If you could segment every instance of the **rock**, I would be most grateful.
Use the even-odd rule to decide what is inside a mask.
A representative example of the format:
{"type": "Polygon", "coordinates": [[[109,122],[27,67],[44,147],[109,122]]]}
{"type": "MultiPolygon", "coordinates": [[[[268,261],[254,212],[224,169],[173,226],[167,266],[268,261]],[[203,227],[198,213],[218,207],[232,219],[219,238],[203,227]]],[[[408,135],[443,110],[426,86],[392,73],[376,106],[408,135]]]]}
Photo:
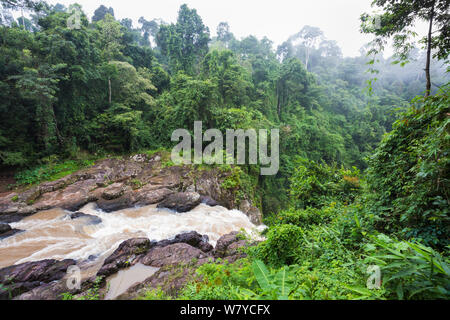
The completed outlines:
{"type": "Polygon", "coordinates": [[[98,208],[106,212],[111,212],[125,209],[133,207],[136,202],[136,199],[134,198],[134,194],[130,192],[122,196],[122,197],[111,200],[107,200],[103,199],[98,200],[97,203],[98,208]]]}
{"type": "Polygon", "coordinates": [[[11,297],[15,297],[42,285],[48,283],[61,279],[65,276],[68,267],[75,264],[75,261],[70,259],[59,261],[49,259],[36,262],[30,262],[4,268],[0,270],[0,284],[9,290],[4,291],[0,291],[0,299],[7,299],[11,297]]]}
{"type": "Polygon", "coordinates": [[[79,219],[86,219],[88,220],[88,224],[93,225],[101,224],[102,223],[102,219],[99,217],[82,213],[80,212],[76,212],[68,215],[72,220],[79,219]]]}
{"type": "Polygon", "coordinates": [[[45,284],[33,289],[14,298],[13,300],[20,300],[31,301],[35,300],[44,301],[49,301],[62,300],[62,293],[69,293],[73,294],[77,292],[76,290],[69,290],[65,281],[56,281],[51,283],[45,284]]]}
{"type": "Polygon", "coordinates": [[[136,201],[133,205],[140,206],[145,206],[155,204],[160,202],[164,200],[168,196],[174,193],[175,192],[171,190],[166,188],[154,190],[149,190],[151,187],[151,185],[147,185],[140,190],[136,192],[135,191],[136,195],[135,197],[136,201]]]}
{"type": "Polygon", "coordinates": [[[118,198],[111,200],[100,199],[97,203],[97,206],[102,210],[106,212],[111,212],[129,208],[136,206],[145,206],[158,203],[164,200],[168,196],[174,193],[174,192],[166,188],[149,191],[151,186],[147,186],[139,190],[134,191],[130,191],[126,193],[122,196],[118,198]]]}
{"type": "Polygon", "coordinates": [[[149,249],[155,246],[157,242],[152,242],[146,238],[137,238],[128,240],[120,244],[118,248],[105,261],[103,265],[97,274],[99,276],[109,276],[124,268],[129,267],[135,264],[141,256],[147,253],[149,249]]]}
{"type": "Polygon", "coordinates": [[[213,251],[213,246],[208,242],[209,240],[208,236],[205,235],[203,236],[198,233],[194,231],[177,235],[174,239],[170,240],[163,240],[157,243],[156,247],[165,247],[169,245],[180,243],[185,243],[206,253],[213,251]]]}
{"type": "Polygon", "coordinates": [[[147,161],[148,156],[145,154],[136,154],[138,155],[131,156],[130,159],[136,162],[142,163],[147,161]]]}
{"type": "Polygon", "coordinates": [[[261,225],[263,219],[262,214],[258,208],[253,206],[252,206],[250,202],[246,200],[245,200],[241,202],[239,210],[247,215],[252,223],[256,225],[261,225]]]}
{"type": "Polygon", "coordinates": [[[12,230],[12,229],[8,224],[4,223],[0,223],[0,237],[3,234],[8,232],[12,230]]]}
{"type": "Polygon", "coordinates": [[[157,267],[162,267],[168,265],[189,264],[195,259],[199,259],[206,258],[206,254],[202,251],[187,244],[182,243],[175,244],[163,247],[156,247],[149,251],[144,257],[140,259],[140,263],[148,266],[157,267]]]}
{"type": "Polygon", "coordinates": [[[190,166],[177,166],[166,168],[160,167],[161,155],[157,154],[152,157],[140,155],[124,159],[109,159],[101,160],[91,167],[84,169],[53,182],[48,182],[20,191],[0,194],[0,222],[10,223],[17,222],[39,211],[60,208],[74,212],[90,202],[97,202],[99,208],[107,212],[129,208],[135,206],[142,206],[161,203],[160,208],[167,208],[181,212],[185,212],[194,208],[201,202],[213,206],[218,204],[230,209],[235,208],[236,199],[234,193],[221,187],[223,181],[230,174],[216,169],[205,171],[200,171],[190,166]]]}
{"type": "Polygon", "coordinates": [[[96,187],[96,182],[93,178],[88,180],[81,180],[68,186],[64,189],[44,194],[31,206],[35,211],[46,210],[54,208],[61,208],[65,210],[74,211],[78,210],[89,202],[97,200],[90,194],[90,190],[96,187]]]}
{"type": "Polygon", "coordinates": [[[219,258],[223,258],[230,255],[228,249],[230,245],[234,243],[239,241],[238,237],[237,237],[239,233],[237,232],[233,232],[231,233],[223,236],[217,241],[216,246],[213,252],[214,257],[219,258]]]}
{"type": "Polygon", "coordinates": [[[224,257],[229,263],[233,263],[238,260],[246,257],[248,255],[240,250],[249,246],[246,240],[240,240],[229,245],[227,249],[224,257]]]}
{"type": "Polygon", "coordinates": [[[123,183],[114,183],[106,188],[103,192],[102,194],[102,198],[106,200],[113,200],[119,198],[124,194],[126,189],[123,183]]]}
{"type": "Polygon", "coordinates": [[[6,232],[2,234],[0,234],[0,240],[2,240],[12,236],[18,233],[24,232],[23,230],[15,229],[11,229],[11,230],[6,232]]]}
{"type": "Polygon", "coordinates": [[[142,295],[145,295],[145,292],[150,289],[162,289],[166,293],[175,297],[179,291],[190,281],[194,279],[196,266],[191,267],[175,268],[172,266],[168,266],[162,268],[152,276],[141,283],[135,285],[130,288],[123,294],[116,298],[116,300],[133,300],[142,295]]]}
{"type": "Polygon", "coordinates": [[[263,219],[263,217],[261,211],[256,207],[251,207],[249,211],[248,210],[247,215],[252,223],[258,226],[261,225],[262,225],[263,219]]]}
{"type": "Polygon", "coordinates": [[[193,192],[188,192],[184,193],[175,193],[170,195],[158,205],[158,208],[166,208],[180,213],[187,212],[197,207],[200,203],[200,194],[193,192]]]}
{"type": "Polygon", "coordinates": [[[200,200],[202,204],[205,204],[209,206],[214,207],[219,205],[219,203],[213,199],[207,196],[201,196],[200,200]]]}
{"type": "Polygon", "coordinates": [[[12,227],[5,223],[0,223],[0,240],[10,237],[16,234],[16,233],[23,232],[22,230],[14,229],[10,228],[12,227]]]}

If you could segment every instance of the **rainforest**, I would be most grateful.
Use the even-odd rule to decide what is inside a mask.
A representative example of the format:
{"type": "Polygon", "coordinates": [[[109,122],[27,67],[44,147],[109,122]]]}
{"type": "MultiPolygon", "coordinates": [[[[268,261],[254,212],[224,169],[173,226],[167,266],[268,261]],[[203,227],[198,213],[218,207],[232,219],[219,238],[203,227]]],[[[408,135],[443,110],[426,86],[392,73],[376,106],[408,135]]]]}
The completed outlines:
{"type": "MultiPolygon", "coordinates": [[[[104,1],[90,17],[81,5],[33,0],[0,0],[0,299],[35,300],[448,300],[450,296],[450,102],[449,95],[450,2],[446,0],[367,0],[378,13],[359,12],[360,33],[373,37],[356,56],[345,56],[337,41],[331,39],[318,27],[308,24],[286,35],[284,42],[276,43],[267,37],[236,36],[230,23],[221,21],[213,31],[191,4],[181,4],[173,22],[144,18],[152,4],[139,3],[141,19],[124,18],[104,1]],[[214,128],[221,139],[231,130],[268,132],[269,165],[275,165],[274,151],[279,151],[279,171],[263,176],[264,164],[242,163],[236,151],[215,150],[216,162],[205,156],[192,164],[178,164],[170,155],[179,140],[173,140],[173,133],[180,129],[191,138],[199,133],[194,123],[202,122],[200,135],[214,128]],[[415,33],[416,22],[426,25],[425,35],[415,33]],[[272,135],[279,130],[279,142],[272,135]]],[[[243,157],[256,148],[256,139],[249,139],[243,157]]],[[[190,159],[197,155],[190,145],[181,152],[190,159]]],[[[202,150],[212,142],[204,138],[199,141],[202,150]]]]}

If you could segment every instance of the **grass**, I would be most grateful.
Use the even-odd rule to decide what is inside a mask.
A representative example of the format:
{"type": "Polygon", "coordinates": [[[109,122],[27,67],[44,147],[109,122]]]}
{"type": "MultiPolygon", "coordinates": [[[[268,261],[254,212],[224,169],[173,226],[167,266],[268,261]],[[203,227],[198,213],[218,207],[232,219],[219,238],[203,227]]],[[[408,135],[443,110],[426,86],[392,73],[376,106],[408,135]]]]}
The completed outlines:
{"type": "Polygon", "coordinates": [[[29,186],[37,184],[44,182],[55,181],[71,174],[81,169],[94,165],[96,163],[92,160],[67,160],[67,161],[56,163],[51,163],[43,165],[30,169],[26,169],[17,173],[15,176],[16,182],[16,187],[23,186],[29,186]]]}

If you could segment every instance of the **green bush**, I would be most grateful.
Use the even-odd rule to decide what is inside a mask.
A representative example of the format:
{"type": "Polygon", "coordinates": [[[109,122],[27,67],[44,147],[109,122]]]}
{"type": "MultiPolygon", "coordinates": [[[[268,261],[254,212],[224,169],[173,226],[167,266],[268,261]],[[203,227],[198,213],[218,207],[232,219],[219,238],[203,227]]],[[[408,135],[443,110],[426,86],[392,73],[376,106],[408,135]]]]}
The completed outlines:
{"type": "Polygon", "coordinates": [[[381,268],[383,279],[383,286],[388,293],[387,297],[393,299],[450,299],[450,258],[443,256],[431,248],[417,243],[395,240],[385,235],[370,236],[371,242],[366,245],[367,259],[367,263],[371,263],[377,265],[381,268]]]}
{"type": "Polygon", "coordinates": [[[280,267],[284,265],[290,265],[295,264],[297,254],[303,242],[303,232],[301,228],[297,226],[286,224],[273,226],[267,233],[267,240],[262,243],[250,253],[257,256],[256,257],[274,267],[280,267]]]}

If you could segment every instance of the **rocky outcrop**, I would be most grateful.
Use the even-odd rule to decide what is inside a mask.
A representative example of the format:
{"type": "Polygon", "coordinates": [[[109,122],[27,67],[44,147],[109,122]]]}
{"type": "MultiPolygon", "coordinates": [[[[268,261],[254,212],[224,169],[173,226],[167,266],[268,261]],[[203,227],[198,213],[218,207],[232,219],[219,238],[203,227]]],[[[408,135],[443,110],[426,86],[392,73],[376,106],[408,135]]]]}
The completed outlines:
{"type": "Polygon", "coordinates": [[[171,265],[187,264],[191,262],[195,259],[200,259],[208,257],[204,252],[187,244],[183,243],[178,243],[162,247],[157,247],[149,251],[149,253],[140,259],[139,262],[145,265],[159,268],[164,266],[171,265]]]}
{"type": "MultiPolygon", "coordinates": [[[[161,252],[176,244],[185,244],[195,250],[187,253],[192,255],[192,257],[198,257],[198,250],[202,256],[206,258],[206,254],[212,251],[213,247],[208,242],[208,237],[200,235],[196,232],[190,232],[178,235],[174,238],[157,242],[144,238],[131,239],[124,242],[105,260],[103,265],[97,274],[97,276],[104,276],[106,277],[116,273],[121,269],[130,267],[139,262],[146,264],[142,261],[146,255],[149,255],[146,261],[150,261],[154,257],[161,257],[161,252]]],[[[177,252],[171,255],[173,263],[183,262],[187,256],[186,253],[177,257],[177,252]]],[[[167,256],[165,261],[171,260],[167,256]]],[[[165,264],[167,262],[162,262],[158,265],[165,264]]]]}
{"type": "Polygon", "coordinates": [[[121,269],[134,265],[142,255],[146,254],[150,248],[155,246],[157,244],[154,242],[152,243],[149,239],[143,238],[138,238],[136,239],[131,239],[124,242],[113,252],[113,254],[106,259],[103,265],[97,274],[99,276],[108,276],[113,274],[117,272],[121,269]]]}
{"type": "Polygon", "coordinates": [[[177,235],[174,239],[168,240],[163,240],[157,243],[156,246],[161,247],[169,246],[170,245],[180,243],[184,243],[189,245],[195,248],[199,249],[205,253],[211,252],[214,248],[209,242],[209,238],[205,235],[201,235],[194,231],[192,232],[184,233],[177,235]]]}
{"type": "Polygon", "coordinates": [[[246,200],[245,200],[241,202],[239,209],[241,211],[247,215],[252,223],[256,225],[262,225],[263,216],[262,215],[261,211],[256,207],[252,206],[250,202],[246,200]]]}
{"type": "Polygon", "coordinates": [[[12,229],[9,225],[4,223],[0,223],[0,240],[7,238],[16,234],[23,231],[16,229],[12,229]]]}
{"type": "Polygon", "coordinates": [[[124,194],[127,189],[131,189],[129,186],[128,188],[123,184],[125,183],[115,183],[105,188],[102,194],[102,198],[106,200],[113,200],[119,198],[124,194]]]}
{"type": "Polygon", "coordinates": [[[164,208],[176,211],[181,213],[190,211],[200,204],[201,200],[200,194],[193,192],[185,192],[183,193],[175,193],[170,195],[158,205],[158,208],[164,208]]]}
{"type": "Polygon", "coordinates": [[[56,208],[60,208],[71,211],[76,211],[89,202],[96,202],[100,209],[109,212],[136,206],[143,206],[161,203],[160,207],[182,212],[188,211],[202,202],[211,206],[220,205],[231,209],[236,207],[235,195],[232,191],[222,188],[222,183],[232,173],[213,168],[209,170],[198,170],[190,166],[177,166],[165,168],[162,163],[161,154],[150,157],[146,155],[137,155],[130,158],[102,160],[93,166],[70,175],[56,181],[43,183],[24,190],[0,194],[0,222],[9,223],[16,222],[39,211],[56,208]]]}
{"type": "Polygon", "coordinates": [[[27,292],[33,289],[60,279],[65,276],[68,267],[75,264],[75,260],[66,260],[61,261],[51,260],[46,260],[35,262],[30,262],[8,267],[6,268],[0,269],[0,283],[5,290],[0,291],[0,299],[7,299],[15,297],[25,292],[27,292]]]}
{"type": "Polygon", "coordinates": [[[246,256],[241,249],[250,245],[246,240],[241,240],[237,231],[219,238],[215,249],[206,254],[186,244],[176,244],[163,247],[156,247],[140,260],[141,263],[160,268],[160,270],[143,282],[136,285],[127,290],[128,291],[117,298],[119,300],[129,300],[134,299],[145,294],[146,290],[161,289],[166,293],[175,297],[181,289],[189,282],[196,279],[195,270],[200,266],[206,263],[214,263],[219,258],[227,261],[231,263],[246,256]]]}
{"type": "Polygon", "coordinates": [[[95,225],[100,224],[102,223],[102,219],[99,217],[79,212],[75,212],[68,215],[69,218],[73,220],[79,219],[83,219],[87,220],[89,225],[95,225]]]}
{"type": "Polygon", "coordinates": [[[4,223],[0,223],[0,237],[3,234],[8,232],[12,230],[12,229],[9,225],[4,223]]]}
{"type": "MultiPolygon", "coordinates": [[[[0,284],[8,289],[0,293],[0,299],[35,300],[55,300],[62,299],[62,293],[80,294],[93,287],[96,277],[103,278],[103,291],[106,290],[106,279],[121,270],[139,263],[149,266],[160,268],[160,270],[143,282],[134,286],[118,299],[132,299],[138,296],[148,289],[162,288],[165,292],[174,295],[185,285],[195,277],[195,271],[200,265],[215,262],[218,258],[232,262],[246,256],[240,249],[249,245],[247,241],[241,240],[237,232],[221,237],[214,249],[208,242],[207,237],[194,232],[190,232],[178,235],[174,238],[157,242],[144,238],[138,238],[125,241],[105,260],[103,265],[94,277],[85,280],[82,284],[80,290],[74,289],[69,291],[65,279],[67,268],[76,262],[72,260],[57,261],[53,260],[45,260],[37,262],[32,262],[6,268],[0,270],[0,284]]],[[[78,265],[82,269],[83,262],[78,265]]]]}
{"type": "Polygon", "coordinates": [[[175,192],[166,188],[154,190],[149,190],[148,191],[149,187],[145,188],[145,187],[137,191],[130,191],[126,193],[122,196],[118,198],[110,200],[100,199],[97,203],[98,208],[106,212],[111,212],[119,210],[125,209],[136,206],[143,206],[150,205],[158,203],[162,201],[168,196],[175,192]]]}
{"type": "Polygon", "coordinates": [[[243,239],[239,236],[239,232],[232,232],[232,233],[225,235],[218,240],[215,248],[212,253],[215,258],[224,259],[231,263],[235,262],[235,261],[246,257],[246,255],[242,250],[247,247],[255,244],[243,239]]]}

